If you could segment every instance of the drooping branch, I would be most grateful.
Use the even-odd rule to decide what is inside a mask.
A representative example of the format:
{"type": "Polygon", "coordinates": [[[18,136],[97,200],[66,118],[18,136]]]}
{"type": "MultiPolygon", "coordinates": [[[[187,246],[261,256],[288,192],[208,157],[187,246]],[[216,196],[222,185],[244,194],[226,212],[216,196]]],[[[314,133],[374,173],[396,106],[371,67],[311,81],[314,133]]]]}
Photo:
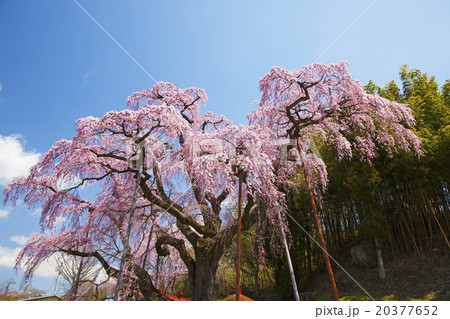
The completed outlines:
{"type": "Polygon", "coordinates": [[[116,278],[118,274],[118,270],[115,268],[109,265],[109,263],[101,256],[99,252],[95,251],[96,252],[82,252],[74,250],[68,249],[59,249],[59,251],[67,253],[69,255],[83,257],[95,257],[100,263],[107,274],[108,276],[116,278]]]}
{"type": "Polygon", "coordinates": [[[169,249],[164,245],[169,245],[175,248],[179,253],[181,258],[185,264],[190,270],[194,269],[195,263],[194,259],[192,258],[185,245],[184,240],[175,238],[167,235],[158,238],[155,244],[156,252],[157,250],[158,255],[163,256],[168,256],[170,253],[169,249]]]}

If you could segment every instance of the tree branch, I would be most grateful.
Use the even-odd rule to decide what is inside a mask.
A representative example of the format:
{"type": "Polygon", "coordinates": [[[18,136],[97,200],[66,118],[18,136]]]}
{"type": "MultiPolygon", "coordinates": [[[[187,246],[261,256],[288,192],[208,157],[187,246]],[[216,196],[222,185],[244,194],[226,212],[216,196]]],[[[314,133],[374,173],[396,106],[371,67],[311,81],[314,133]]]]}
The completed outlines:
{"type": "Polygon", "coordinates": [[[144,197],[152,203],[164,210],[168,213],[176,218],[178,222],[185,225],[192,226],[195,230],[204,235],[210,237],[214,237],[215,233],[208,228],[202,225],[197,222],[191,217],[182,212],[181,206],[177,204],[172,201],[167,197],[163,200],[154,195],[148,187],[145,182],[141,180],[140,185],[142,192],[143,190],[144,197]]]}
{"type": "Polygon", "coordinates": [[[195,261],[190,255],[186,248],[184,240],[175,238],[167,235],[158,238],[155,244],[156,252],[157,250],[158,255],[163,256],[168,256],[170,253],[167,247],[162,246],[165,245],[169,245],[175,248],[179,253],[181,258],[185,264],[190,270],[194,269],[195,265],[195,261]]]}
{"type": "Polygon", "coordinates": [[[101,264],[108,276],[115,277],[115,279],[118,275],[118,270],[109,265],[108,263],[97,251],[93,252],[82,252],[69,249],[61,249],[61,248],[58,250],[64,252],[70,255],[82,257],[95,257],[101,264]]]}

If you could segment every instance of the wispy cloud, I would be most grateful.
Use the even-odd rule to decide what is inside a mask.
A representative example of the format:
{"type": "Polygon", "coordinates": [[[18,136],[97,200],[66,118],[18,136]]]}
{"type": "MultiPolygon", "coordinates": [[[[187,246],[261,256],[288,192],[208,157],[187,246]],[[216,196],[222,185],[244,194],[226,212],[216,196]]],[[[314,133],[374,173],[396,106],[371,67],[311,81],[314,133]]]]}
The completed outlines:
{"type": "MultiPolygon", "coordinates": [[[[47,260],[41,263],[36,269],[34,274],[39,277],[54,278],[57,274],[57,264],[58,266],[57,258],[57,254],[54,254],[47,260]]],[[[20,247],[12,248],[0,246],[0,267],[14,268],[15,263],[18,255],[22,248],[20,247]]]]}
{"type": "Polygon", "coordinates": [[[17,236],[12,236],[9,238],[11,241],[16,243],[22,246],[23,246],[27,243],[29,238],[28,236],[20,235],[15,235],[17,236]]]}
{"type": "Polygon", "coordinates": [[[21,249],[20,247],[15,248],[11,248],[0,246],[0,267],[6,267],[10,268],[14,267],[15,262],[16,258],[19,253],[21,249]]]}
{"type": "Polygon", "coordinates": [[[89,70],[85,72],[83,76],[83,79],[82,86],[85,86],[87,83],[90,76],[92,72],[93,71],[89,70]]]}
{"type": "Polygon", "coordinates": [[[30,216],[35,216],[40,217],[42,212],[42,208],[35,208],[30,214],[32,215],[30,216]]]}
{"type": "Polygon", "coordinates": [[[6,210],[0,209],[0,218],[7,218],[10,213],[10,211],[6,210]]]}
{"type": "Polygon", "coordinates": [[[94,69],[89,69],[85,71],[84,72],[79,83],[78,88],[79,91],[83,90],[88,84],[89,80],[90,82],[91,77],[94,73],[94,69]]]}
{"type": "Polygon", "coordinates": [[[40,155],[40,153],[25,150],[23,145],[24,141],[23,136],[15,134],[14,135],[4,136],[0,135],[0,185],[5,186],[15,177],[25,176],[28,172],[30,167],[38,162],[40,155]]]}
{"type": "MultiPolygon", "coordinates": [[[[1,83],[0,84],[0,93],[2,91],[3,87],[1,83]]],[[[1,98],[0,99],[0,103],[1,103],[6,99],[1,98]]]]}

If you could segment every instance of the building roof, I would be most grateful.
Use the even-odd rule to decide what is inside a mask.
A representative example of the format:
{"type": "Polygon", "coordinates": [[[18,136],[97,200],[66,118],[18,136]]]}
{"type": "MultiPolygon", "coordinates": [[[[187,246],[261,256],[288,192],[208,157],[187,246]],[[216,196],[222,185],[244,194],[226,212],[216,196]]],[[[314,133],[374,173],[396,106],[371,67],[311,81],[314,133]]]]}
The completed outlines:
{"type": "Polygon", "coordinates": [[[62,301],[64,300],[60,297],[56,295],[44,295],[46,296],[30,297],[32,298],[22,299],[18,301],[62,301]]]}

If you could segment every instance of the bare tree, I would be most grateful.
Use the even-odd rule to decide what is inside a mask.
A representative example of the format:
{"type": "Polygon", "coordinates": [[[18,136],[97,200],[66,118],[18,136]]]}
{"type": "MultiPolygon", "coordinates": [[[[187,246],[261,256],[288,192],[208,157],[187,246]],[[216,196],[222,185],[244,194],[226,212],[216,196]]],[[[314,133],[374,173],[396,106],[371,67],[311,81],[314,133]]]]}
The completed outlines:
{"type": "Polygon", "coordinates": [[[58,270],[58,275],[62,277],[62,283],[61,285],[64,289],[68,300],[77,300],[80,296],[85,295],[94,290],[97,285],[96,280],[98,277],[101,270],[93,259],[84,259],[80,257],[63,255],[57,256],[58,270]]]}
{"type": "Polygon", "coordinates": [[[10,288],[16,284],[16,282],[14,278],[10,278],[10,279],[3,281],[0,285],[0,290],[4,292],[3,293],[5,296],[8,295],[10,288]]]}

